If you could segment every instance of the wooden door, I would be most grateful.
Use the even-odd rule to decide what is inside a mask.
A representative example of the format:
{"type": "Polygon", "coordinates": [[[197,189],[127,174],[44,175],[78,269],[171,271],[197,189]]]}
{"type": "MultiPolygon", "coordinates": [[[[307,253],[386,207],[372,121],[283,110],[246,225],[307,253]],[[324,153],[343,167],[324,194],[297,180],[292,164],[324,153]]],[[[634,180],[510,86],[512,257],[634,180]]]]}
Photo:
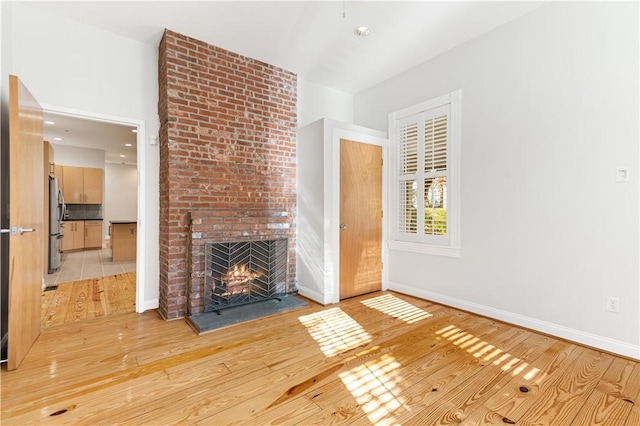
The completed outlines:
{"type": "Polygon", "coordinates": [[[102,173],[102,169],[98,168],[84,168],[83,172],[84,182],[84,191],[85,197],[84,202],[87,204],[102,204],[103,194],[102,173]]]}
{"type": "Polygon", "coordinates": [[[43,213],[44,207],[43,132],[42,108],[28,90],[16,76],[9,76],[9,108],[10,120],[9,124],[10,214],[10,226],[12,230],[9,240],[9,291],[7,361],[7,370],[14,370],[19,366],[40,333],[41,302],[43,269],[42,247],[48,240],[48,231],[44,227],[43,213]]]}
{"type": "Polygon", "coordinates": [[[67,204],[80,204],[84,203],[83,167],[64,166],[63,171],[63,195],[67,204]]]}
{"type": "Polygon", "coordinates": [[[341,139],[340,155],[340,298],[342,299],[380,290],[382,281],[382,147],[341,139]]]}

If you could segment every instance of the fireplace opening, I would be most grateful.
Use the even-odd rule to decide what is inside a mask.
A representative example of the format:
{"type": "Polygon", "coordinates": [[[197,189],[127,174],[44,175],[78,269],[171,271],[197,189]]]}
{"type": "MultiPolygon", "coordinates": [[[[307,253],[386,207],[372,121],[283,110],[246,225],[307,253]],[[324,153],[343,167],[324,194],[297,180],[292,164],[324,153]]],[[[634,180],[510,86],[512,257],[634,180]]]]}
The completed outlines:
{"type": "Polygon", "coordinates": [[[278,299],[286,294],[288,242],[286,238],[282,239],[234,242],[207,243],[205,247],[205,289],[204,312],[218,312],[225,308],[272,299],[278,299]]]}

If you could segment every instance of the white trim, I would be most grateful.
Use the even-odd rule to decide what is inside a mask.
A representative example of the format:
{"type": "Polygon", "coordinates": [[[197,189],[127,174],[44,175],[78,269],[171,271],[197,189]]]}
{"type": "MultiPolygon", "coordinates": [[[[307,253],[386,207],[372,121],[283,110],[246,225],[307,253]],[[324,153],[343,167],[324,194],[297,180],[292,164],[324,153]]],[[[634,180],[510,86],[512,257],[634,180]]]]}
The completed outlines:
{"type": "Polygon", "coordinates": [[[138,232],[136,254],[137,252],[136,271],[136,312],[140,313],[150,309],[154,309],[158,307],[158,299],[145,300],[145,291],[144,284],[146,281],[146,269],[145,250],[147,237],[145,228],[146,224],[144,220],[146,212],[147,197],[146,190],[146,155],[144,151],[146,147],[146,138],[145,121],[106,114],[91,112],[58,106],[41,104],[42,109],[47,112],[98,121],[131,126],[136,126],[138,130],[137,137],[137,161],[138,195],[137,199],[138,203],[138,211],[137,226],[138,232]]]}
{"type": "Polygon", "coordinates": [[[394,290],[406,294],[467,311],[551,335],[592,347],[597,348],[628,357],[640,360],[640,345],[634,345],[621,341],[559,325],[514,313],[443,295],[394,282],[389,282],[389,290],[394,290]]]}
{"type": "Polygon", "coordinates": [[[149,310],[158,309],[159,305],[159,299],[155,298],[157,299],[150,299],[142,302],[142,303],[138,309],[138,305],[137,305],[136,313],[141,313],[149,310]]]}
{"type": "Polygon", "coordinates": [[[390,119],[393,118],[393,121],[432,109],[437,108],[450,103],[454,100],[459,101],[461,98],[461,90],[457,90],[447,94],[416,104],[394,112],[390,113],[390,119]]]}
{"type": "Polygon", "coordinates": [[[412,252],[425,254],[445,256],[455,258],[460,258],[460,247],[454,247],[422,243],[390,240],[388,245],[390,250],[396,250],[412,252]]]}
{"type": "Polygon", "coordinates": [[[305,297],[315,301],[321,304],[327,304],[323,302],[325,301],[324,295],[318,292],[305,287],[302,287],[298,285],[298,294],[305,297]]]}

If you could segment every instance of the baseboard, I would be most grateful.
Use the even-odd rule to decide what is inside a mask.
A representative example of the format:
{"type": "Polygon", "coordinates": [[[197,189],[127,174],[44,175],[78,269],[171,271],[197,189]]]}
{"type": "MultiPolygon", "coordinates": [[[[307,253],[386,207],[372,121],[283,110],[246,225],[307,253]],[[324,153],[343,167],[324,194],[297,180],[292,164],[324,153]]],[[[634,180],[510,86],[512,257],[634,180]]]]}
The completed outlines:
{"type": "Polygon", "coordinates": [[[588,346],[600,349],[627,357],[640,360],[640,346],[594,334],[547,322],[506,311],[443,295],[393,282],[389,282],[388,289],[453,307],[523,327],[568,340],[588,346]]]}
{"type": "Polygon", "coordinates": [[[142,313],[148,310],[158,309],[159,305],[159,299],[149,299],[151,300],[146,300],[142,302],[142,305],[141,305],[139,310],[137,310],[138,313],[142,313]]]}
{"type": "Polygon", "coordinates": [[[298,294],[314,301],[321,304],[325,305],[324,295],[316,291],[303,287],[298,284],[297,288],[298,290],[298,294]]]}

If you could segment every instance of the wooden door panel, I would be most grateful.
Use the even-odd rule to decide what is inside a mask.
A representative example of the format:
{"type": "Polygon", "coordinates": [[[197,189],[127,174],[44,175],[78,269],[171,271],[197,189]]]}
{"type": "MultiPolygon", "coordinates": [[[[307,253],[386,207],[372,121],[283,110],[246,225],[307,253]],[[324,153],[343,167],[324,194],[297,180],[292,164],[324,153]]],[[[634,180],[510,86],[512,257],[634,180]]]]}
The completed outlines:
{"type": "Polygon", "coordinates": [[[16,76],[9,76],[9,108],[10,120],[9,124],[10,214],[10,227],[16,227],[18,232],[11,234],[9,241],[9,290],[7,364],[7,369],[12,370],[18,367],[39,335],[40,329],[42,282],[44,266],[43,258],[40,254],[49,230],[44,228],[44,183],[43,122],[41,106],[16,76]],[[19,232],[22,227],[26,232],[19,232]]]}
{"type": "Polygon", "coordinates": [[[382,281],[382,147],[346,140],[341,140],[340,155],[340,209],[341,227],[340,236],[340,298],[342,299],[380,290],[382,281]]]}

